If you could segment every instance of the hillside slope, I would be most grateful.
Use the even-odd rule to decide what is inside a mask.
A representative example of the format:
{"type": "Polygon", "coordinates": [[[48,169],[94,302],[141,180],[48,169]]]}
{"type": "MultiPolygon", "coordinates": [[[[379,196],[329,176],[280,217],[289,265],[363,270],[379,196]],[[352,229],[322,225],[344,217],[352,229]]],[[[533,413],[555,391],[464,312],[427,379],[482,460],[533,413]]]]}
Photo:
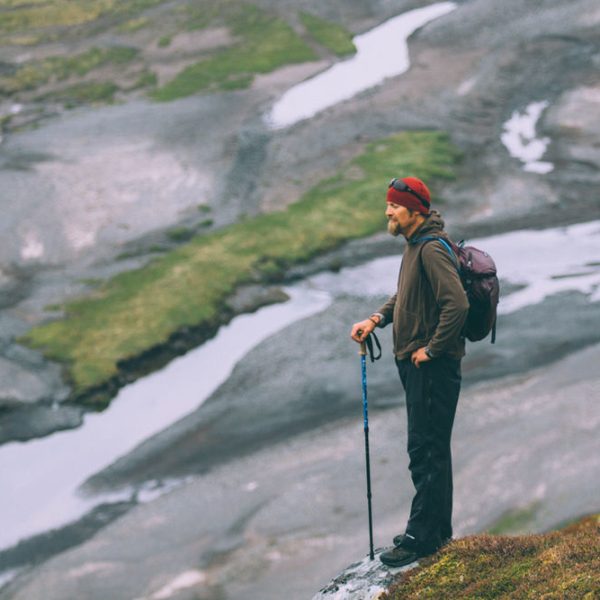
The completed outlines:
{"type": "Polygon", "coordinates": [[[600,514],[583,519],[561,530],[544,534],[523,536],[501,536],[483,535],[471,536],[454,541],[435,555],[425,560],[420,567],[403,573],[382,600],[394,600],[462,598],[493,599],[505,598],[518,599],[534,598],[539,599],[579,598],[592,599],[600,597],[600,514]]]}

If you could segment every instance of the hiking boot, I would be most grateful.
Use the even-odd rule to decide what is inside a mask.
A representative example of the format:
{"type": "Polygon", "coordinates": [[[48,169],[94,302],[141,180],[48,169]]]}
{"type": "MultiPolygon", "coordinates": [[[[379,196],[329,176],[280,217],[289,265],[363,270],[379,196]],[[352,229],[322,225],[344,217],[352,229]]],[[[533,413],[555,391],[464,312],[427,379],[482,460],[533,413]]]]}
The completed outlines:
{"type": "Polygon", "coordinates": [[[416,552],[399,547],[395,547],[381,553],[379,557],[382,563],[390,567],[400,567],[405,566],[417,561],[420,557],[416,552]]]}
{"type": "MultiPolygon", "coordinates": [[[[397,534],[393,539],[393,543],[395,547],[401,546],[405,538],[405,534],[397,534]]],[[[442,539],[441,543],[440,548],[450,543],[454,539],[451,537],[447,538],[442,539]]]]}

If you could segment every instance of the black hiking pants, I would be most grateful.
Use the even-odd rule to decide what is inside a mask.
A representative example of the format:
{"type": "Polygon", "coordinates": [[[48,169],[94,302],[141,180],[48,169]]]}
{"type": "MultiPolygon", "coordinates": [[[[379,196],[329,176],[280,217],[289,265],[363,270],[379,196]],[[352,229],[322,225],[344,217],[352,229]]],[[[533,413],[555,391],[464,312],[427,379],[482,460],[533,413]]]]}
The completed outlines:
{"type": "Polygon", "coordinates": [[[439,548],[442,540],[452,537],[452,498],[453,494],[451,448],[451,435],[461,383],[461,361],[442,356],[415,367],[409,359],[395,361],[405,391],[408,420],[408,440],[409,468],[416,492],[412,502],[410,517],[405,532],[414,539],[414,544],[409,538],[405,546],[427,553],[439,548]]]}

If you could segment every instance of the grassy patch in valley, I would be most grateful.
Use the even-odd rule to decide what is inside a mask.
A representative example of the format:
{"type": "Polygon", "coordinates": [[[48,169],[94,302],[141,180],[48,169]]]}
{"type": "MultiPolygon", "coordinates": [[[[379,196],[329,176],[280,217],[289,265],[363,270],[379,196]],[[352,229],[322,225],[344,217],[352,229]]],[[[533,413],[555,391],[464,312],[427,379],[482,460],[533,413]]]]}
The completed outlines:
{"type": "Polygon", "coordinates": [[[112,103],[115,95],[119,90],[118,86],[110,82],[81,82],[54,92],[49,93],[39,98],[45,101],[53,101],[62,103],[67,108],[73,108],[82,104],[103,104],[112,103]]]}
{"type": "Polygon", "coordinates": [[[108,64],[122,65],[128,63],[134,59],[138,53],[137,49],[123,46],[117,46],[109,48],[92,48],[82,53],[72,56],[56,56],[29,62],[15,69],[14,73],[4,76],[0,76],[0,93],[11,94],[26,90],[34,89],[46,83],[63,81],[73,77],[83,77],[95,69],[108,64]]]}
{"type": "Polygon", "coordinates": [[[205,27],[210,22],[218,23],[226,15],[225,23],[233,34],[239,41],[230,47],[219,50],[209,57],[184,69],[172,80],[154,92],[152,97],[160,101],[168,101],[187,96],[203,90],[226,90],[246,88],[250,85],[255,74],[270,72],[283,65],[314,60],[316,56],[313,51],[299,35],[283,20],[252,5],[225,2],[222,9],[212,13],[202,14],[195,23],[195,27],[205,27]]]}
{"type": "Polygon", "coordinates": [[[325,20],[306,12],[300,12],[300,18],[302,23],[307,32],[320,44],[339,56],[343,56],[355,53],[356,49],[352,40],[352,34],[339,24],[325,20]]]}
{"type": "Polygon", "coordinates": [[[26,44],[52,40],[61,38],[66,31],[71,31],[80,26],[87,25],[105,17],[110,17],[122,22],[126,22],[145,10],[161,3],[166,0],[0,0],[0,43],[26,44]]]}
{"type": "Polygon", "coordinates": [[[484,535],[472,536],[454,541],[432,557],[423,560],[420,566],[402,574],[397,582],[382,599],[387,600],[410,600],[470,598],[481,600],[504,599],[552,599],[575,598],[591,600],[597,598],[600,587],[600,514],[582,520],[562,530],[540,535],[518,536],[513,537],[484,535]]]}
{"type": "Polygon", "coordinates": [[[394,175],[415,174],[434,184],[436,179],[453,177],[453,166],[459,156],[446,135],[439,132],[406,132],[368,145],[365,151],[335,176],[320,183],[284,211],[262,215],[196,238],[140,269],[120,274],[99,287],[93,295],[70,302],[65,306],[65,318],[33,328],[23,340],[30,345],[43,350],[47,357],[64,363],[76,394],[106,382],[118,373],[118,363],[166,342],[173,333],[181,329],[219,321],[224,302],[240,284],[280,278],[288,266],[308,260],[351,239],[370,235],[385,228],[384,199],[387,181],[394,175]]]}

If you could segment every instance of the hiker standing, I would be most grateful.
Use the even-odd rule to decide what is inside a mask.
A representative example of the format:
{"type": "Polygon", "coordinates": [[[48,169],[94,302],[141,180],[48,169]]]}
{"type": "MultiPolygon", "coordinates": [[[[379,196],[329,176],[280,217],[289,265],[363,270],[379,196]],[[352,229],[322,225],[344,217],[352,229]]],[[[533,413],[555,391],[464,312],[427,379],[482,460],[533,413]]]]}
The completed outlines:
{"type": "Polygon", "coordinates": [[[444,222],[439,213],[430,209],[430,193],[426,185],[416,178],[393,179],[388,188],[386,213],[389,233],[394,236],[402,234],[407,241],[399,276],[397,292],[380,308],[367,319],[352,325],[351,338],[361,343],[375,328],[393,324],[394,351],[396,364],[405,393],[408,418],[408,438],[409,468],[416,492],[413,498],[410,515],[404,534],[394,537],[394,547],[380,554],[381,561],[390,566],[403,566],[434,552],[452,537],[452,495],[451,434],[461,383],[461,359],[465,353],[465,340],[461,332],[467,316],[469,304],[453,259],[442,243],[431,238],[448,239],[444,229],[444,222]]]}

